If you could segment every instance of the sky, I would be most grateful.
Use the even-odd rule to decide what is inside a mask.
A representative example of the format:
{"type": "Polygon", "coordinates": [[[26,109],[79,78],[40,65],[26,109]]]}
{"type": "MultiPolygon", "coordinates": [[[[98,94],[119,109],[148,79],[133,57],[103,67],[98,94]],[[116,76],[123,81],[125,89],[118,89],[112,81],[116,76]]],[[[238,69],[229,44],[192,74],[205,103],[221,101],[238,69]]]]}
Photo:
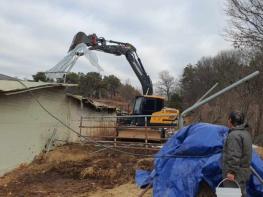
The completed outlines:
{"type": "MultiPolygon", "coordinates": [[[[225,0],[118,0],[14,0],[0,0],[0,73],[21,78],[31,78],[32,74],[50,69],[66,55],[73,38],[77,32],[82,31],[88,34],[96,33],[98,37],[103,37],[107,40],[114,40],[122,42],[129,42],[135,46],[147,72],[154,83],[158,80],[158,75],[161,71],[166,70],[177,79],[182,75],[183,69],[187,64],[194,64],[204,56],[213,56],[222,50],[226,50],[232,48],[222,35],[227,23],[224,8],[225,0]]],[[[105,70],[100,74],[105,75],[112,74],[120,78],[122,82],[128,81],[135,86],[140,88],[139,82],[124,56],[115,56],[96,51],[101,67],[105,70]]],[[[71,71],[85,73],[98,70],[90,64],[87,59],[81,56],[71,71]]]]}

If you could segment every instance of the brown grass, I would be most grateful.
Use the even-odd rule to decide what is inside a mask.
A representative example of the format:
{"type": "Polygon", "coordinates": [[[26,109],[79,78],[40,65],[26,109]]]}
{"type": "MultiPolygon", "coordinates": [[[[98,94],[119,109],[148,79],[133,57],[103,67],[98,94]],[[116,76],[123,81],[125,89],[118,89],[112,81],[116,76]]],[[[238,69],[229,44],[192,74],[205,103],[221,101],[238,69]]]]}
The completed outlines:
{"type": "Polygon", "coordinates": [[[134,184],[134,177],[136,165],[137,162],[140,158],[117,153],[107,150],[101,152],[93,153],[93,152],[99,149],[92,146],[71,145],[67,145],[55,149],[46,154],[40,154],[31,164],[24,164],[0,178],[0,196],[6,196],[10,195],[17,196],[80,196],[82,195],[89,196],[89,193],[99,190],[112,189],[121,185],[133,182],[134,184]]]}

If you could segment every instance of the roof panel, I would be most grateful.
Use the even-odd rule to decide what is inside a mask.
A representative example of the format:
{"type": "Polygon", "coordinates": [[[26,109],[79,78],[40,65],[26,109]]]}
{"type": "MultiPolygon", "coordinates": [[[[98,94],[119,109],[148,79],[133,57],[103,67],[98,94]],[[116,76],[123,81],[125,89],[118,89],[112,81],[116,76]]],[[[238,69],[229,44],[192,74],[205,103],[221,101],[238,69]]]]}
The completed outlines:
{"type": "Polygon", "coordinates": [[[91,105],[95,108],[98,109],[108,109],[115,110],[116,108],[116,106],[112,106],[107,104],[103,102],[96,101],[93,99],[86,97],[84,97],[80,95],[75,95],[67,93],[67,96],[71,97],[80,101],[85,101],[83,102],[91,105]]]}
{"type": "Polygon", "coordinates": [[[2,74],[0,74],[0,80],[18,80],[16,78],[12,77],[2,74]]]}
{"type": "Polygon", "coordinates": [[[14,81],[8,80],[0,80],[0,92],[14,92],[23,90],[32,89],[46,88],[62,86],[77,86],[74,84],[69,84],[53,83],[41,82],[37,82],[21,81],[20,79],[20,83],[18,80],[14,81]]]}

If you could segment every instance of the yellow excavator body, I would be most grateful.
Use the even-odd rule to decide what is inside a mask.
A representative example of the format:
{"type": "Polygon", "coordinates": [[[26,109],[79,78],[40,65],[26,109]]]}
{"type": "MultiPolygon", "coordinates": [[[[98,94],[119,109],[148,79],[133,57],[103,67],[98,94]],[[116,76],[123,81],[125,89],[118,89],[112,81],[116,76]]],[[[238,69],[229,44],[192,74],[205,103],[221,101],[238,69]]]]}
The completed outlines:
{"type": "Polygon", "coordinates": [[[152,116],[150,120],[150,124],[155,125],[177,125],[179,114],[179,110],[172,108],[166,108],[166,107],[159,111],[152,113],[152,116]]]}

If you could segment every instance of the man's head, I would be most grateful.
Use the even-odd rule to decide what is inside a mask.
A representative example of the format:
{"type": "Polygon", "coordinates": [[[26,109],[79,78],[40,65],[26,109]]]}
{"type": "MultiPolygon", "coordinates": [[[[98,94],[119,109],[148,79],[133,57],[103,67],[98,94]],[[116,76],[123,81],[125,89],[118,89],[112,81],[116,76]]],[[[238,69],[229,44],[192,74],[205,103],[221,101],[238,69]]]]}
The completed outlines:
{"type": "Polygon", "coordinates": [[[239,111],[234,111],[230,113],[228,117],[228,127],[231,128],[236,127],[236,126],[244,124],[244,122],[245,118],[243,113],[239,111]]]}

